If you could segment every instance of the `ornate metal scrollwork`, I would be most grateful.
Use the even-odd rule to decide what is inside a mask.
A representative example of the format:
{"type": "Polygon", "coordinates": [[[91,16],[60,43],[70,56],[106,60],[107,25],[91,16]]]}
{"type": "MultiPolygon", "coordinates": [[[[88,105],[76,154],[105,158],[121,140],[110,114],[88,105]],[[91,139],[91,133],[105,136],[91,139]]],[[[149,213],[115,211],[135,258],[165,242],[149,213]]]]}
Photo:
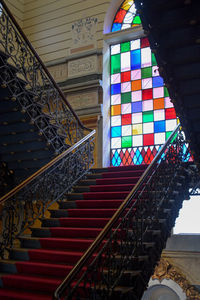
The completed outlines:
{"type": "Polygon", "coordinates": [[[74,274],[70,274],[60,286],[55,293],[55,299],[78,299],[82,298],[93,299],[110,299],[111,295],[114,297],[116,287],[121,285],[121,279],[130,282],[131,292],[130,299],[138,299],[137,286],[134,286],[134,281],[127,277],[127,270],[137,275],[141,285],[147,286],[150,276],[152,275],[155,264],[159,259],[167,238],[170,234],[171,229],[174,225],[179,210],[182,204],[183,199],[188,192],[190,184],[190,180],[185,167],[189,150],[188,146],[185,142],[184,134],[180,131],[164,146],[162,154],[159,159],[152,163],[144,179],[139,179],[141,180],[125,201],[126,204],[110,222],[112,226],[107,225],[104,230],[105,234],[98,238],[91,247],[93,250],[87,258],[87,253],[84,263],[81,259],[79,272],[77,263],[74,274]],[[156,240],[155,245],[152,249],[148,250],[149,255],[147,260],[140,264],[139,257],[147,255],[146,246],[149,236],[149,232],[154,231],[155,226],[161,232],[156,240]],[[170,214],[167,212],[170,206],[170,214]],[[82,269],[86,267],[86,272],[82,269]],[[163,223],[160,222],[164,219],[163,223]]]}

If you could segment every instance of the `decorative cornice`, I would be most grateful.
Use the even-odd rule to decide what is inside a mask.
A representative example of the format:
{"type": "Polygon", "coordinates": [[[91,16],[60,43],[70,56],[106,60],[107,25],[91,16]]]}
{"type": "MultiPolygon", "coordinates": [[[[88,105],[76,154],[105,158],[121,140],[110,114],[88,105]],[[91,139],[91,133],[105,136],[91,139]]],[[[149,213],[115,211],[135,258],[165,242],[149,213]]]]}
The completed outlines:
{"type": "Polygon", "coordinates": [[[182,289],[185,293],[187,297],[188,300],[200,300],[200,294],[188,281],[185,277],[186,276],[182,275],[180,271],[178,270],[165,259],[161,258],[160,262],[159,263],[155,269],[154,274],[152,277],[152,279],[157,279],[161,282],[164,279],[170,279],[177,283],[182,289]]]}

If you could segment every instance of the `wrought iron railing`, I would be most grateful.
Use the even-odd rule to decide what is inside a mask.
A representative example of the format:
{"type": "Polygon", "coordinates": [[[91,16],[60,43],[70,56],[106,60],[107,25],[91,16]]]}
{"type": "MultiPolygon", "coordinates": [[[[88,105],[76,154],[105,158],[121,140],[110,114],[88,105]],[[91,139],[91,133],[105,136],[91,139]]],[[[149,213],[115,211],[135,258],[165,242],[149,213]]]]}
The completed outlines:
{"type": "MultiPolygon", "coordinates": [[[[131,192],[99,235],[55,292],[54,299],[109,299],[122,279],[127,269],[131,270],[135,259],[144,252],[145,247],[144,242],[148,231],[152,229],[154,225],[159,223],[159,218],[163,218],[164,208],[172,205],[169,217],[165,224],[165,229],[159,237],[157,244],[148,260],[148,266],[143,266],[145,273],[141,268],[140,283],[147,285],[155,264],[165,244],[167,238],[173,225],[182,201],[188,194],[189,186],[189,179],[184,167],[190,150],[185,142],[184,135],[181,131],[178,125],[165,144],[148,167],[131,192]],[[149,265],[152,265],[150,269],[149,265]]],[[[132,281],[133,294],[131,299],[139,299],[134,293],[134,287],[132,281]]],[[[135,293],[137,288],[135,286],[135,293]]]]}
{"type": "Polygon", "coordinates": [[[22,112],[27,112],[30,117],[32,123],[38,128],[40,135],[44,136],[48,144],[52,146],[56,154],[61,153],[66,149],[81,139],[84,135],[84,130],[89,131],[91,129],[85,128],[66,99],[64,94],[59,87],[45,66],[18,24],[3,0],[0,0],[0,49],[6,54],[7,58],[3,67],[4,69],[0,76],[3,85],[8,88],[12,95],[12,99],[18,101],[21,106],[22,112]],[[9,69],[11,64],[17,74],[13,81],[13,70],[9,69]]]}
{"type": "Polygon", "coordinates": [[[95,131],[93,131],[84,138],[55,158],[50,162],[28,178],[0,199],[1,210],[0,217],[1,226],[0,251],[0,255],[2,258],[8,256],[16,238],[29,227],[34,224],[35,220],[39,218],[44,218],[46,210],[55,202],[59,200],[60,202],[65,196],[65,194],[69,192],[74,184],[92,167],[94,162],[93,158],[94,140],[95,131]]]}

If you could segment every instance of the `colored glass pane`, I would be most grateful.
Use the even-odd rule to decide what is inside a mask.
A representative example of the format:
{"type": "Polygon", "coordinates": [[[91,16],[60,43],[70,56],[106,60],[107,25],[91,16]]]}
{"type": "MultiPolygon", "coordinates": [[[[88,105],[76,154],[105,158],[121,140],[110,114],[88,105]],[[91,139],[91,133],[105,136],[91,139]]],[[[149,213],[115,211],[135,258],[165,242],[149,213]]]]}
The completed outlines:
{"type": "Polygon", "coordinates": [[[154,53],[151,53],[152,65],[153,66],[157,66],[156,58],[155,57],[154,53]]]}
{"type": "Polygon", "coordinates": [[[122,137],[122,148],[127,148],[132,147],[132,136],[124,136],[126,137],[122,137]]]}
{"type": "Polygon", "coordinates": [[[121,75],[121,82],[126,82],[131,80],[131,72],[129,71],[127,72],[122,72],[121,75]]]}
{"type": "Polygon", "coordinates": [[[121,116],[121,121],[122,125],[130,125],[132,121],[132,115],[130,114],[125,114],[121,116]]]}
{"type": "Polygon", "coordinates": [[[154,145],[154,134],[144,134],[143,137],[143,145],[145,146],[154,145]]]}
{"type": "Polygon", "coordinates": [[[114,126],[116,127],[112,127],[111,130],[111,137],[120,137],[121,135],[121,126],[114,126]]]}
{"type": "Polygon", "coordinates": [[[132,113],[142,112],[142,101],[137,101],[139,102],[133,102],[132,105],[132,113]]]}
{"type": "Polygon", "coordinates": [[[131,6],[132,5],[134,1],[132,0],[125,0],[122,5],[121,8],[128,11],[131,6]]]}
{"type": "Polygon", "coordinates": [[[133,24],[136,25],[140,25],[141,24],[141,20],[139,16],[135,16],[135,18],[133,20],[133,24]]]}
{"type": "Polygon", "coordinates": [[[135,49],[137,50],[132,50],[131,53],[131,70],[133,70],[140,69],[141,67],[141,50],[139,49],[135,49]]]}
{"type": "Polygon", "coordinates": [[[136,124],[134,125],[133,125],[132,129],[133,135],[138,135],[142,134],[143,130],[142,132],[142,124],[136,124]]]}
{"type": "Polygon", "coordinates": [[[164,100],[164,98],[156,98],[158,99],[154,99],[154,110],[160,109],[164,109],[165,105],[164,100]]]}
{"type": "Polygon", "coordinates": [[[154,124],[154,132],[157,133],[161,132],[165,132],[165,121],[164,120],[162,121],[155,121],[154,124]]]}
{"type": "Polygon", "coordinates": [[[164,82],[163,83],[163,78],[159,76],[154,77],[152,78],[153,80],[153,87],[158,87],[163,86],[164,82]]]}
{"type": "Polygon", "coordinates": [[[118,94],[122,93],[121,92],[121,84],[120,83],[118,84],[111,85],[111,95],[118,94]]]}
{"type": "Polygon", "coordinates": [[[121,103],[127,103],[131,102],[131,92],[129,93],[122,93],[121,96],[121,103]]]}
{"type": "Polygon", "coordinates": [[[115,23],[122,23],[127,12],[123,9],[119,9],[119,10],[116,15],[114,22],[115,23]]]}
{"type": "Polygon", "coordinates": [[[118,23],[113,23],[112,30],[113,32],[121,30],[122,24],[118,23]]]}
{"type": "Polygon", "coordinates": [[[152,77],[152,68],[150,67],[146,67],[148,68],[142,68],[141,71],[142,78],[148,78],[152,77]]]}
{"type": "Polygon", "coordinates": [[[143,121],[144,122],[152,122],[154,120],[153,115],[153,111],[147,111],[142,113],[143,121]]]}
{"type": "Polygon", "coordinates": [[[121,46],[121,52],[125,52],[130,51],[130,42],[124,42],[126,43],[122,43],[121,46]]]}
{"type": "Polygon", "coordinates": [[[149,38],[142,38],[141,41],[141,48],[148,47],[150,46],[148,39],[149,38]]]}
{"type": "Polygon", "coordinates": [[[152,89],[145,89],[147,90],[143,90],[142,93],[142,100],[146,100],[154,98],[153,97],[153,93],[152,89]]]}
{"type": "Polygon", "coordinates": [[[136,80],[131,82],[131,87],[132,91],[142,90],[141,89],[141,80],[136,80]]]}
{"type": "Polygon", "coordinates": [[[120,54],[116,54],[116,55],[111,56],[111,74],[120,73],[121,71],[121,58],[120,54]]]}
{"type": "Polygon", "coordinates": [[[169,93],[166,87],[164,87],[164,97],[169,97],[169,93]]]}
{"type": "Polygon", "coordinates": [[[166,120],[171,119],[175,119],[176,117],[175,109],[173,108],[169,108],[165,110],[165,114],[166,120]]]}
{"type": "Polygon", "coordinates": [[[114,115],[120,115],[121,113],[121,105],[115,105],[111,106],[111,113],[112,117],[114,115]]]}
{"type": "Polygon", "coordinates": [[[167,130],[165,139],[167,140],[171,134],[172,132],[173,131],[168,131],[167,130]]]}

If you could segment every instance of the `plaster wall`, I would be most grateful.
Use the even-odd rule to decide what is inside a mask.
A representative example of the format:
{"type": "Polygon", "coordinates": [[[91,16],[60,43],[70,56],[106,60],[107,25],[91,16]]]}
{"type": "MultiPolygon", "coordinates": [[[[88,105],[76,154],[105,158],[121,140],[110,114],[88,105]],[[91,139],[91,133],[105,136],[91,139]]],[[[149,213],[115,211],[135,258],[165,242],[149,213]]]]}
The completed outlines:
{"type": "Polygon", "coordinates": [[[8,0],[4,2],[6,3],[6,4],[11,11],[14,16],[21,27],[23,27],[24,15],[24,0],[8,0]]]}

